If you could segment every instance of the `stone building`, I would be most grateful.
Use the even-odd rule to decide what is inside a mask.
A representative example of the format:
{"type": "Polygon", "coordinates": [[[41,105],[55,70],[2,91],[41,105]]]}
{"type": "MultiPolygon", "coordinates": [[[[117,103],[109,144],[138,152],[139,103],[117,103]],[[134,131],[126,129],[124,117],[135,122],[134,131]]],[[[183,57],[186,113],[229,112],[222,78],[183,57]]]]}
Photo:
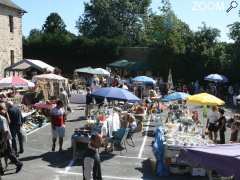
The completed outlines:
{"type": "Polygon", "coordinates": [[[0,77],[4,77],[4,69],[9,66],[21,60],[23,55],[22,48],[22,17],[25,12],[25,11],[10,0],[0,0],[0,77]]]}

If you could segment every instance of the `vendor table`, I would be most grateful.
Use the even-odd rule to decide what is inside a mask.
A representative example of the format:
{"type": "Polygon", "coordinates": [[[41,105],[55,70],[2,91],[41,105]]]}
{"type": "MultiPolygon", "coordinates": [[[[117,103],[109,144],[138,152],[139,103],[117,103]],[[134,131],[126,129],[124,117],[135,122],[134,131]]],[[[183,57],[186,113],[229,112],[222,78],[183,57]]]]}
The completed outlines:
{"type": "Polygon", "coordinates": [[[168,174],[170,170],[170,172],[176,174],[181,174],[188,173],[192,171],[192,175],[194,175],[192,168],[188,166],[183,162],[177,161],[177,157],[179,154],[181,149],[188,147],[201,146],[209,145],[213,143],[206,136],[206,140],[202,135],[201,127],[196,125],[189,125],[189,119],[184,119],[181,123],[177,122],[171,123],[166,123],[162,122],[162,126],[159,127],[156,131],[155,141],[153,149],[157,160],[157,175],[160,176],[168,174]],[[185,122],[185,125],[181,124],[185,122]]]}
{"type": "Polygon", "coordinates": [[[22,117],[25,118],[29,116],[30,116],[36,112],[36,110],[32,110],[34,111],[26,112],[22,112],[22,117]]]}

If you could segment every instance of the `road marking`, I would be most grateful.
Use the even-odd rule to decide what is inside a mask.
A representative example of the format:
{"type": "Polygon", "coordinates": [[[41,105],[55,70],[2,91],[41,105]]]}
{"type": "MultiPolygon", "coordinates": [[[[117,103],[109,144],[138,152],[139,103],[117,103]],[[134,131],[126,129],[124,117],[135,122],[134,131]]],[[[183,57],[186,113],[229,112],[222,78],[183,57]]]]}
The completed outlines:
{"type": "MultiPolygon", "coordinates": [[[[125,180],[149,180],[151,179],[139,178],[129,177],[125,177],[111,176],[103,175],[102,177],[105,179],[110,179],[125,180]]],[[[58,171],[59,174],[70,175],[83,176],[83,175],[82,173],[68,172],[62,171],[58,171]]]]}
{"type": "Polygon", "coordinates": [[[43,128],[49,125],[51,123],[48,123],[44,125],[43,126],[32,131],[26,134],[29,135],[30,135],[43,128]]]}
{"type": "Polygon", "coordinates": [[[64,172],[67,173],[69,172],[75,162],[74,158],[73,160],[71,160],[67,167],[66,167],[64,172]]]}
{"type": "MultiPolygon", "coordinates": [[[[145,134],[142,145],[141,146],[138,156],[138,158],[142,158],[143,151],[145,146],[146,141],[148,136],[147,137],[147,133],[145,133],[145,134]]],[[[147,125],[145,132],[148,132],[150,123],[150,120],[148,120],[147,125]]]]}
{"type": "Polygon", "coordinates": [[[116,158],[120,158],[133,159],[146,160],[148,159],[146,158],[142,158],[136,157],[122,156],[116,156],[116,158]]]}

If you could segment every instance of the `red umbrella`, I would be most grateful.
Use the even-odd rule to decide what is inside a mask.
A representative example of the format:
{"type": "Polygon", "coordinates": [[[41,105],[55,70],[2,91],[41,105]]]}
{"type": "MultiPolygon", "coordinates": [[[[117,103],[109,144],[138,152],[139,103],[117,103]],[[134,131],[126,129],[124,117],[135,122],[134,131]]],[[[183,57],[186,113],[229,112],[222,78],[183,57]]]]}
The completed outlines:
{"type": "Polygon", "coordinates": [[[12,77],[7,77],[0,80],[0,88],[13,88],[11,87],[20,88],[29,87],[33,87],[35,86],[34,83],[31,82],[21,77],[17,76],[10,76],[12,77]]]}

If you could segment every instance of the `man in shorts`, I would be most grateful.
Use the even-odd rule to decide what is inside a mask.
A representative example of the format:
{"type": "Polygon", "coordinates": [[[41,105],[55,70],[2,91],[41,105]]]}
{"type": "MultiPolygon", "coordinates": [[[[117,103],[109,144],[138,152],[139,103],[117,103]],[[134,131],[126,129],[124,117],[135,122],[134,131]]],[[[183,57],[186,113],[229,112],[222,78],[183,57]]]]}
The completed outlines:
{"type": "Polygon", "coordinates": [[[55,151],[56,143],[58,137],[59,139],[59,152],[61,152],[63,151],[62,147],[63,143],[63,139],[65,135],[65,125],[66,115],[64,109],[63,102],[59,100],[58,100],[55,108],[52,109],[50,113],[51,117],[52,133],[52,140],[53,144],[52,147],[52,151],[55,151]]]}

